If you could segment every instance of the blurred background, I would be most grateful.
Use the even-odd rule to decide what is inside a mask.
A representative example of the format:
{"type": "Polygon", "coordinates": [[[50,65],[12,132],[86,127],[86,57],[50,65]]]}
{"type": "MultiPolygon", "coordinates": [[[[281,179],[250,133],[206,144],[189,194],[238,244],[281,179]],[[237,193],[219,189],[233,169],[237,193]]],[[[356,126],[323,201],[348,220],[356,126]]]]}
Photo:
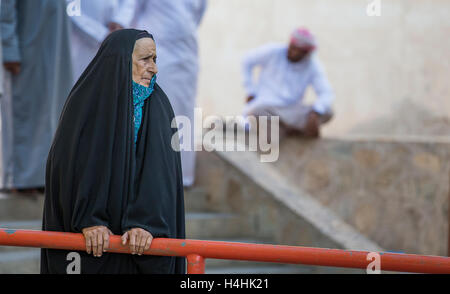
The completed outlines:
{"type": "MultiPolygon", "coordinates": [[[[448,96],[450,91],[448,80],[450,68],[448,55],[450,42],[446,37],[449,33],[449,3],[445,1],[381,1],[381,16],[368,16],[366,10],[371,1],[357,0],[319,1],[294,0],[272,1],[268,0],[224,1],[209,1],[208,11],[199,30],[199,36],[201,69],[198,102],[207,114],[235,115],[243,109],[245,95],[240,68],[240,62],[247,51],[270,42],[288,43],[290,31],[299,26],[304,26],[314,33],[319,43],[318,53],[336,95],[334,106],[336,116],[333,122],[324,126],[324,135],[368,134],[399,135],[449,135],[450,100],[448,96]]],[[[306,99],[311,102],[315,97],[310,88],[306,99]]]]}
{"type": "MultiPolygon", "coordinates": [[[[297,135],[283,137],[276,148],[280,158],[273,163],[260,162],[260,152],[199,151],[183,154],[183,171],[187,171],[185,183],[186,229],[188,239],[275,244],[448,256],[449,252],[450,158],[450,38],[450,2],[445,0],[426,1],[414,0],[284,0],[136,1],[126,0],[106,2],[95,0],[81,2],[81,17],[89,16],[88,20],[67,15],[66,7],[75,1],[53,1],[60,17],[54,24],[66,24],[69,37],[56,40],[72,51],[72,64],[66,65],[62,58],[56,58],[64,77],[72,83],[87,65],[103,39],[112,30],[130,27],[146,29],[154,34],[158,51],[159,81],[170,98],[176,113],[192,117],[195,106],[201,108],[204,116],[239,116],[245,110],[249,94],[244,85],[243,62],[250,51],[270,43],[289,45],[292,31],[300,27],[307,28],[314,36],[317,47],[315,52],[334,95],[331,105],[334,115],[328,123],[320,127],[321,136],[313,138],[297,135]],[[180,93],[173,85],[177,78],[190,87],[180,93]],[[84,64],[74,54],[74,49],[84,54],[84,64]]],[[[43,183],[46,156],[58,115],[72,84],[60,90],[59,101],[53,100],[51,123],[45,121],[47,140],[24,143],[26,148],[11,145],[13,129],[5,134],[6,127],[19,119],[12,117],[7,93],[11,88],[11,66],[6,70],[2,103],[2,192],[0,196],[0,227],[19,229],[40,229],[44,196],[43,183]],[[16,185],[14,178],[30,174],[30,161],[35,170],[32,183],[16,185]],[[10,156],[17,150],[37,156],[24,162],[10,156]]],[[[366,273],[361,270],[235,261],[207,260],[206,273],[366,273]]],[[[0,273],[39,273],[39,249],[0,247],[0,273]]],[[[30,0],[2,1],[2,20],[3,56],[11,43],[7,39],[14,9],[23,9],[30,0]],[[4,2],[9,2],[8,13],[4,2]]],[[[28,14],[21,12],[16,18],[17,22],[43,23],[45,13],[23,20],[28,14]]],[[[313,106],[319,94],[308,84],[303,102],[313,106]]],[[[32,77],[41,75],[37,70],[32,77]]],[[[52,83],[61,86],[64,82],[52,83]]]]}

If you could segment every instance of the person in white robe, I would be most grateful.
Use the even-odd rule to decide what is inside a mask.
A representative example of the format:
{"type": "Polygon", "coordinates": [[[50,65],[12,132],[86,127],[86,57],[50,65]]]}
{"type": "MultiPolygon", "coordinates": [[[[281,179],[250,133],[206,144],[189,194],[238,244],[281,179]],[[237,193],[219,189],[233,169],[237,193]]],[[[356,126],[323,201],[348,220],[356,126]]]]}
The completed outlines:
{"type": "MultiPolygon", "coordinates": [[[[2,41],[1,34],[1,28],[0,30],[0,99],[1,99],[3,94],[4,88],[4,76],[3,72],[4,70],[2,65],[3,63],[2,45],[1,39],[2,41]]],[[[0,131],[1,129],[1,120],[0,122],[0,131]]],[[[0,8],[1,6],[1,0],[0,1],[0,8]]],[[[1,104],[0,102],[0,106],[1,108],[1,104]]],[[[1,114],[1,110],[0,112],[1,114]]]]}
{"type": "MultiPolygon", "coordinates": [[[[185,146],[190,141],[188,150],[181,150],[181,155],[184,187],[193,186],[195,178],[194,124],[194,110],[196,106],[197,81],[199,72],[198,55],[197,30],[205,12],[207,4],[207,0],[141,0],[139,5],[134,24],[137,29],[145,29],[153,34],[158,48],[157,53],[158,59],[158,83],[166,93],[173,107],[176,116],[183,116],[188,118],[191,123],[190,138],[185,138],[180,134],[180,143],[185,146]]],[[[188,127],[179,124],[181,120],[176,120],[180,129],[179,133],[184,133],[181,129],[188,127]]]]}
{"type": "Polygon", "coordinates": [[[247,93],[247,103],[242,114],[247,118],[247,127],[251,127],[249,117],[272,116],[279,116],[280,126],[285,133],[300,134],[310,137],[320,137],[320,126],[330,120],[333,114],[332,105],[334,94],[324,70],[315,53],[317,46],[314,36],[306,29],[300,27],[292,33],[289,45],[279,44],[269,44],[253,50],[246,54],[242,63],[243,79],[244,87],[247,93]],[[306,90],[311,85],[316,92],[317,98],[313,105],[305,105],[303,101],[306,90]],[[259,77],[255,78],[254,68],[260,67],[259,77]]]}
{"type": "MultiPolygon", "coordinates": [[[[94,57],[104,39],[113,31],[129,27],[135,13],[137,0],[80,0],[80,13],[71,15],[72,27],[71,37],[72,51],[72,57],[74,84],[78,79],[94,57]]],[[[73,0],[65,0],[69,3],[73,0]]]]}
{"type": "Polygon", "coordinates": [[[45,170],[47,157],[63,106],[71,88],[72,74],[70,58],[69,26],[70,22],[66,12],[66,2],[62,0],[2,0],[0,8],[0,23],[5,84],[4,94],[0,100],[1,118],[0,188],[9,192],[21,192],[26,193],[43,192],[45,184],[45,170]]]}

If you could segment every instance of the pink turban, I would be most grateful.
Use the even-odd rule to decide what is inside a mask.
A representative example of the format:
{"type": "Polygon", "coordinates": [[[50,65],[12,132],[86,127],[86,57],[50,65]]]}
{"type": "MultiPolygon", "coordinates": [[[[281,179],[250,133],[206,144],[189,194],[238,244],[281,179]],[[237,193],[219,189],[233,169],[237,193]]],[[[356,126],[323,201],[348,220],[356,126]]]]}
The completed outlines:
{"type": "Polygon", "coordinates": [[[307,49],[312,50],[310,51],[315,50],[317,46],[316,41],[313,35],[305,28],[299,28],[295,30],[294,30],[291,35],[291,40],[290,42],[296,46],[307,49]]]}

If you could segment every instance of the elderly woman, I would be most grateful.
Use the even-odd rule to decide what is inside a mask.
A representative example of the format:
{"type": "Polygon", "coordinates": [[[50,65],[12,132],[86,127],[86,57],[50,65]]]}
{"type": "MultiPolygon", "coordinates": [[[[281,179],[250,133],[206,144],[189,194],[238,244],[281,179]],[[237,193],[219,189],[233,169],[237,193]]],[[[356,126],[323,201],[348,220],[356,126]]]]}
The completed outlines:
{"type": "MultiPolygon", "coordinates": [[[[157,72],[156,61],[156,46],[152,35],[145,31],[129,29],[114,32],[105,39],[97,54],[76,83],[65,104],[48,158],[46,170],[46,194],[43,225],[43,230],[84,233],[86,243],[86,252],[79,252],[81,259],[81,273],[185,273],[185,259],[178,257],[147,256],[142,254],[150,245],[153,238],[185,238],[184,199],[180,155],[177,148],[172,148],[172,137],[177,145],[176,128],[171,128],[174,113],[167,97],[155,81],[157,72]],[[123,244],[129,244],[132,254],[121,254],[107,253],[110,234],[122,235],[123,244]]],[[[42,249],[41,273],[65,273],[70,262],[67,251],[42,249]]]]}

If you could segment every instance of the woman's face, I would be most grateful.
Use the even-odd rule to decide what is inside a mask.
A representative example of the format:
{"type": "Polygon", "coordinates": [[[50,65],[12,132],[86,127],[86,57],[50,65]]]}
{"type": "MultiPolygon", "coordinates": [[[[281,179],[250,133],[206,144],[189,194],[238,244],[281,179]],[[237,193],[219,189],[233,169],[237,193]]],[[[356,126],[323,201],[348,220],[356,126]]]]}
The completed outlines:
{"type": "Polygon", "coordinates": [[[134,82],[143,86],[148,87],[150,84],[152,78],[158,71],[156,63],[156,46],[154,41],[150,38],[142,38],[136,41],[134,49],[132,56],[133,63],[132,70],[132,77],[134,82]]]}

